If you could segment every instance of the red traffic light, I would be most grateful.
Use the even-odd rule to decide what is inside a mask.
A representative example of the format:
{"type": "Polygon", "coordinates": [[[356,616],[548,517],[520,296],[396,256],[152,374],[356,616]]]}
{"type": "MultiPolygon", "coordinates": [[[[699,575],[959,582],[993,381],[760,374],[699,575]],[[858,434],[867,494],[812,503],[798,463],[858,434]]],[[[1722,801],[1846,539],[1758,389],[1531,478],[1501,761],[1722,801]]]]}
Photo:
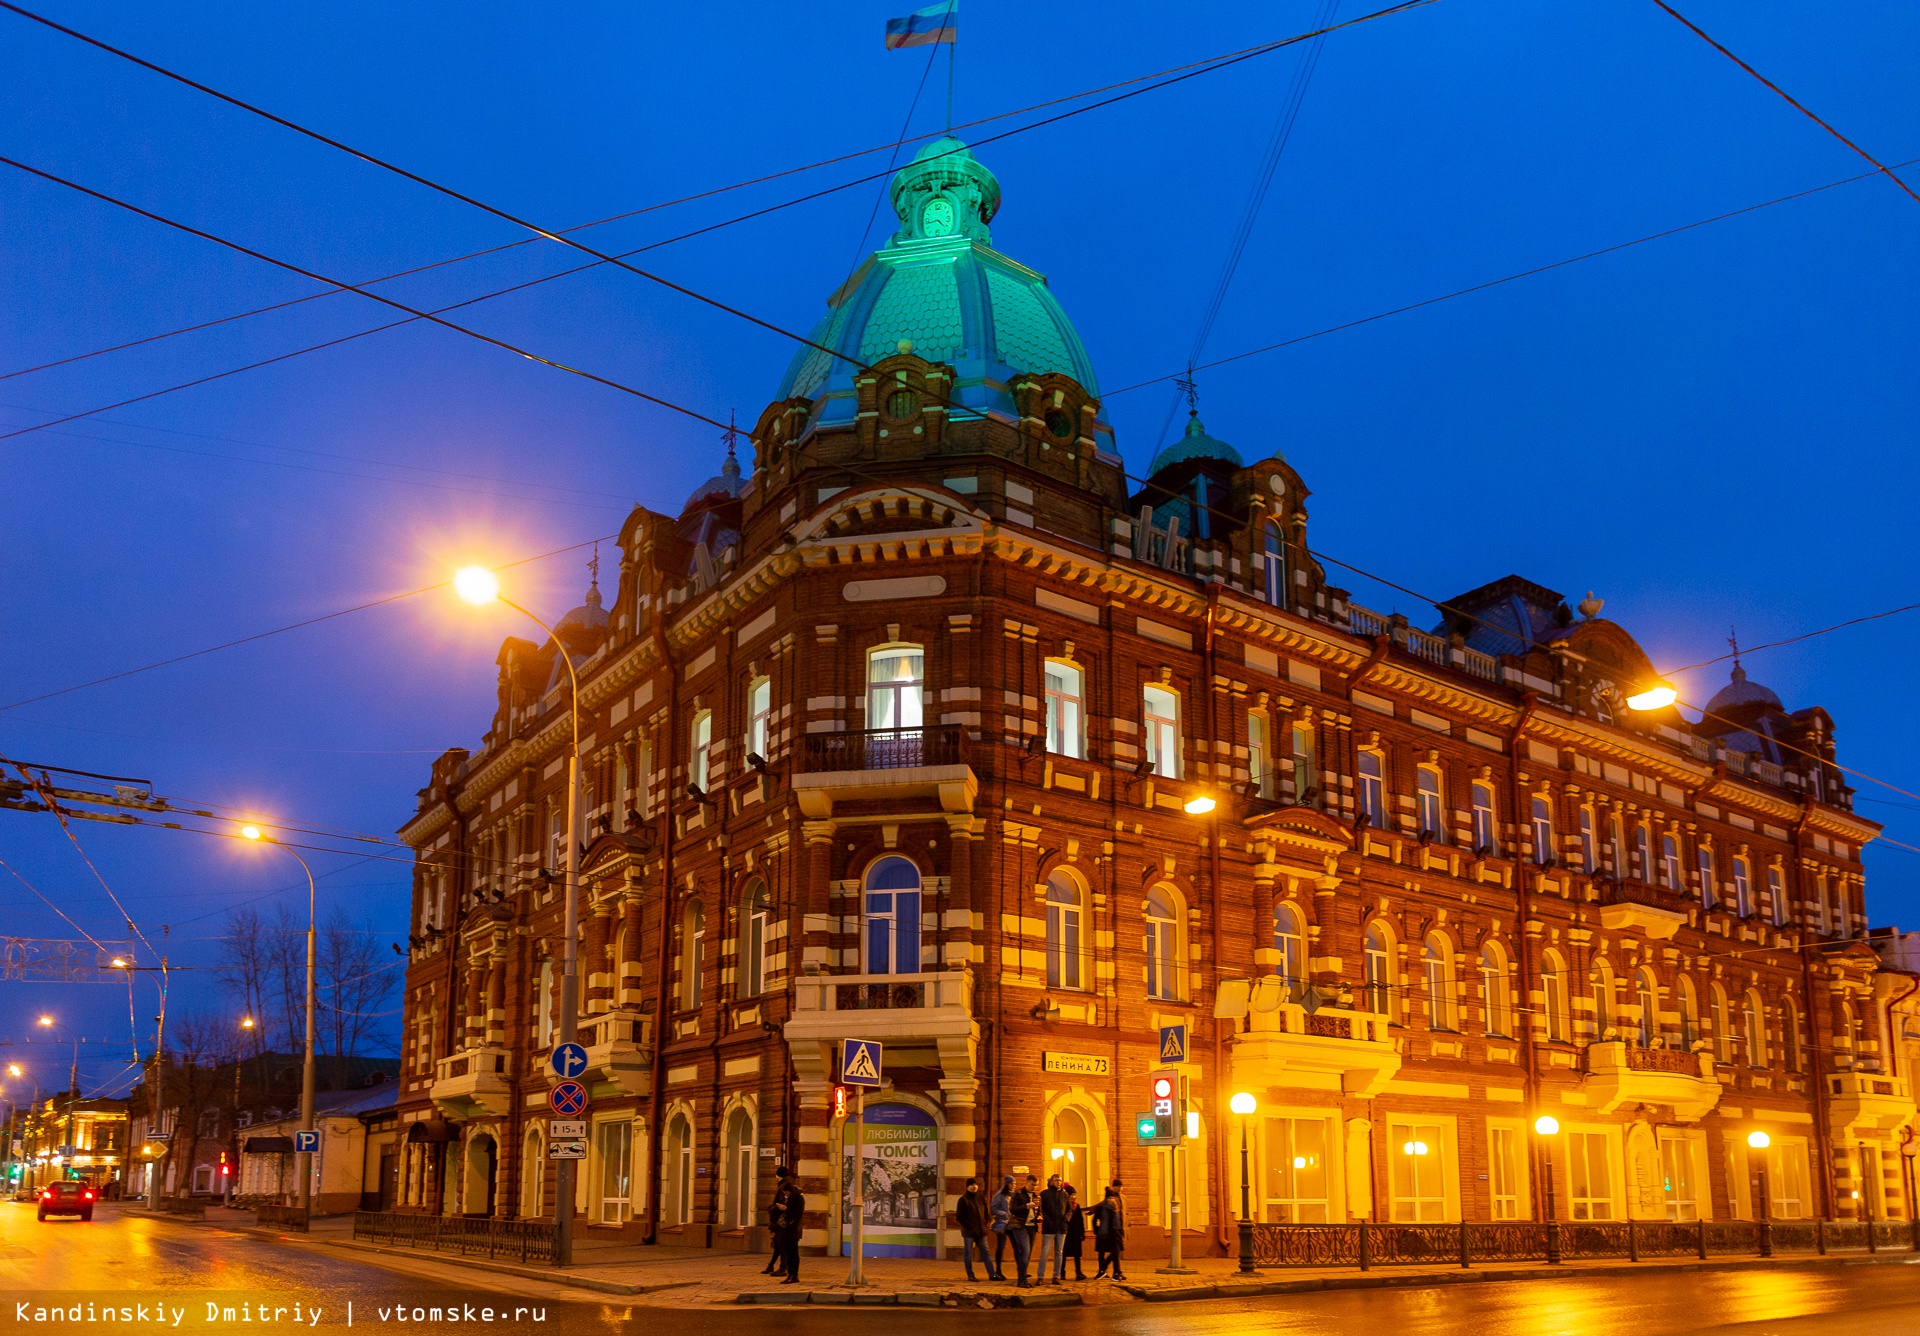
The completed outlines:
{"type": "Polygon", "coordinates": [[[1157,1100],[1165,1100],[1174,1098],[1175,1088],[1175,1080],[1172,1075],[1155,1075],[1152,1079],[1152,1090],[1153,1098],[1157,1100]]]}
{"type": "Polygon", "coordinates": [[[219,1171],[222,1176],[227,1176],[231,1174],[232,1170],[232,1165],[222,1162],[219,1167],[219,1171]]]}
{"type": "Polygon", "coordinates": [[[832,1093],[833,1105],[833,1116],[840,1117],[846,1115],[848,1090],[846,1086],[835,1086],[832,1093]]]}

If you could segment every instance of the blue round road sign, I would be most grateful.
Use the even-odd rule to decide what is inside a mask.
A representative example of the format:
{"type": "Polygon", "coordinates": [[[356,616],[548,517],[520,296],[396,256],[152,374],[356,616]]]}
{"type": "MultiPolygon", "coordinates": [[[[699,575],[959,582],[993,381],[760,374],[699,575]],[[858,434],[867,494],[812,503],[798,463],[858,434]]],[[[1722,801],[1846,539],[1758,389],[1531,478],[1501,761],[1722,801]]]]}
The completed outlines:
{"type": "Polygon", "coordinates": [[[562,1078],[571,1079],[581,1076],[587,1069],[587,1054],[585,1048],[577,1043],[568,1042],[555,1045],[550,1056],[550,1064],[554,1072],[562,1078]]]}
{"type": "Polygon", "coordinates": [[[564,1116],[575,1116],[585,1111],[588,1101],[587,1091],[583,1085],[574,1081],[563,1081],[553,1086],[549,1096],[550,1106],[556,1114],[564,1116]]]}

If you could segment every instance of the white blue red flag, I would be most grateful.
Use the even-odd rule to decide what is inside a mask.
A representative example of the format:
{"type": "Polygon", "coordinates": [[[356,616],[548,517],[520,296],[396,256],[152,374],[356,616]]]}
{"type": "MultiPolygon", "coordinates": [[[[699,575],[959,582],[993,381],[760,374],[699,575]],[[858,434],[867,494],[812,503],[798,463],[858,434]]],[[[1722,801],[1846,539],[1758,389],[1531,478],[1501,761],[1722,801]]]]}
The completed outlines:
{"type": "Polygon", "coordinates": [[[886,25],[885,44],[888,50],[943,43],[951,44],[957,42],[957,0],[944,0],[940,3],[917,11],[905,17],[889,20],[886,25]]]}

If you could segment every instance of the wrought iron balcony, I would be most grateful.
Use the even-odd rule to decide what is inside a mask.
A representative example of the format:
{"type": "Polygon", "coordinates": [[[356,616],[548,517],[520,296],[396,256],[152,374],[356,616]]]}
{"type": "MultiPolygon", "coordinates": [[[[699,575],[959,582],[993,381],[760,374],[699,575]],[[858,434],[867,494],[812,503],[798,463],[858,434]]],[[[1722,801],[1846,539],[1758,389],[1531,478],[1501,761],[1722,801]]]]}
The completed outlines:
{"type": "Polygon", "coordinates": [[[938,725],[909,729],[882,729],[847,732],[807,734],[803,740],[803,770],[811,773],[901,769],[959,765],[964,764],[965,730],[957,725],[938,725]]]}
{"type": "Polygon", "coordinates": [[[932,797],[944,812],[971,812],[979,781],[967,762],[965,729],[958,725],[931,725],[916,729],[890,729],[808,734],[802,739],[801,770],[793,779],[793,789],[804,815],[816,819],[832,817],[836,801],[874,799],[896,802],[904,798],[932,797]]]}

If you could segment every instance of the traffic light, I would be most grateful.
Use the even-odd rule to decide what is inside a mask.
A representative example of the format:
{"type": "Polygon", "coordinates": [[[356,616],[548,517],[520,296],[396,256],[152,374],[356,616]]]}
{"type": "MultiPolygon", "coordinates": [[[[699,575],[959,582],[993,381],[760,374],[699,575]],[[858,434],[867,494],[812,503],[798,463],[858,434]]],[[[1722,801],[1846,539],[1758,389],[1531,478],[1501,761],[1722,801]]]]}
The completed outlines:
{"type": "Polygon", "coordinates": [[[832,1116],[838,1119],[847,1115],[848,1088],[844,1086],[834,1086],[832,1093],[832,1116]]]}
{"type": "Polygon", "coordinates": [[[1152,1072],[1149,1078],[1150,1110],[1136,1117],[1136,1141],[1142,1145],[1178,1145],[1183,1138],[1187,1121],[1184,1076],[1175,1072],[1152,1072]]]}
{"type": "Polygon", "coordinates": [[[227,1152],[221,1151],[218,1168],[219,1176],[223,1178],[230,1176],[232,1172],[232,1166],[228,1159],[227,1152]]]}

